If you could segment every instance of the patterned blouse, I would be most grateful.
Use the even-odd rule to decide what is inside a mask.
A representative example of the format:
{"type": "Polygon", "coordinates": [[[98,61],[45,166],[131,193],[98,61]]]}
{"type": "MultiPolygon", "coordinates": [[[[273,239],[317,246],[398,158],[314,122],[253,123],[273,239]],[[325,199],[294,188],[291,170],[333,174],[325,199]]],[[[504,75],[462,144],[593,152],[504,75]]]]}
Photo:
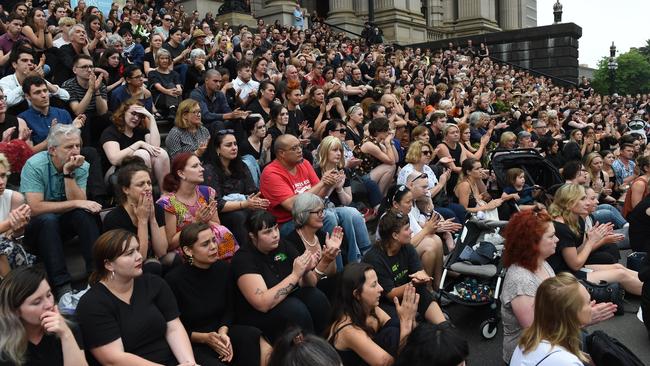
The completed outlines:
{"type": "MultiPolygon", "coordinates": [[[[179,232],[187,225],[195,221],[195,213],[202,207],[208,204],[216,198],[216,192],[213,188],[199,184],[196,188],[197,201],[194,204],[188,205],[180,201],[176,196],[174,192],[163,195],[156,203],[162,207],[164,211],[175,215],[177,220],[176,225],[176,231],[179,232]]],[[[218,246],[218,258],[224,260],[229,260],[239,248],[239,246],[230,230],[224,226],[215,224],[210,224],[211,228],[217,240],[218,246]]]]}
{"type": "Polygon", "coordinates": [[[371,154],[365,153],[361,151],[361,147],[367,142],[371,142],[381,149],[381,145],[379,143],[375,138],[371,137],[364,137],[361,143],[354,148],[354,155],[358,158],[362,160],[361,165],[357,168],[357,172],[362,176],[370,173],[373,169],[382,164],[382,162],[371,154]]]}

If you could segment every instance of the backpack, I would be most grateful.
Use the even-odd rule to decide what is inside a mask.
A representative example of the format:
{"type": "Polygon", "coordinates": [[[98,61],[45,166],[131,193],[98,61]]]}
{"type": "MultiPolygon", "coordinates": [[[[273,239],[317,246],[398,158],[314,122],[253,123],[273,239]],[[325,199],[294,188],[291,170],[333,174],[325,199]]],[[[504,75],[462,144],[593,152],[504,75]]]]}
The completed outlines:
{"type": "Polygon", "coordinates": [[[606,366],[610,365],[625,366],[644,366],[644,364],[637,356],[618,340],[609,336],[602,331],[598,330],[587,336],[586,343],[587,352],[588,352],[596,366],[606,366]]]}

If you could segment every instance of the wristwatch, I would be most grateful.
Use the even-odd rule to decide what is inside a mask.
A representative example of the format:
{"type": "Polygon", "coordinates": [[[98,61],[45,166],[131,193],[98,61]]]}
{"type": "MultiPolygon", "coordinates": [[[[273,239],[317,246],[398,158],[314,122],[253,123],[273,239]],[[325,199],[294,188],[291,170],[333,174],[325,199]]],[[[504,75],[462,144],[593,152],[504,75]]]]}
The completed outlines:
{"type": "Polygon", "coordinates": [[[71,172],[67,174],[62,175],[65,177],[63,178],[69,179],[73,179],[75,178],[74,173],[75,172],[71,172]]]}

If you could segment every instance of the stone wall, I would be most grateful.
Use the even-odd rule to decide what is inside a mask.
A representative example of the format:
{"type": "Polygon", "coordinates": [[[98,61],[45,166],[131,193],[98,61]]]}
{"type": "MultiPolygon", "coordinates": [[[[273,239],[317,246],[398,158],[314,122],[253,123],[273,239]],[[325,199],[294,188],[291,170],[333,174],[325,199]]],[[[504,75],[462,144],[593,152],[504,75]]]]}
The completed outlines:
{"type": "Polygon", "coordinates": [[[579,76],[578,52],[579,40],[582,34],[582,28],[574,23],[561,23],[552,25],[463,37],[445,39],[432,42],[414,44],[410,46],[423,47],[435,49],[446,49],[449,42],[463,46],[467,45],[467,40],[471,39],[477,48],[481,42],[488,44],[490,55],[500,60],[512,63],[524,68],[554,76],[576,84],[579,76]]]}

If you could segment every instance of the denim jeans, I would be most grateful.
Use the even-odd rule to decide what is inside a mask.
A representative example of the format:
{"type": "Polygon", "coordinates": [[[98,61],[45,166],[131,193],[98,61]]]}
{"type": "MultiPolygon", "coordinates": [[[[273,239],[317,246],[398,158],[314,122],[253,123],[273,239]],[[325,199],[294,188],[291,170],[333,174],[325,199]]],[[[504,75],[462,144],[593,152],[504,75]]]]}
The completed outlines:
{"type": "Polygon", "coordinates": [[[461,224],[465,224],[465,219],[467,212],[463,206],[459,204],[455,203],[449,203],[448,207],[436,206],[435,205],[434,210],[442,215],[446,219],[452,218],[456,222],[461,224]]]}
{"type": "Polygon", "coordinates": [[[40,258],[44,263],[50,283],[54,288],[71,283],[71,277],[67,269],[63,247],[64,241],[73,238],[75,234],[78,235],[88,274],[92,271],[92,248],[99,235],[98,216],[81,209],[75,209],[62,214],[46,213],[33,217],[26,228],[25,241],[30,247],[38,249],[40,258]]]}
{"type": "Polygon", "coordinates": [[[242,160],[245,165],[246,165],[250,172],[256,187],[257,188],[259,188],[259,180],[261,175],[261,171],[260,166],[258,162],[253,156],[253,155],[248,154],[243,156],[242,155],[242,160]]]}
{"type": "Polygon", "coordinates": [[[188,64],[183,63],[175,66],[174,67],[174,71],[175,71],[179,74],[181,82],[180,84],[183,85],[185,84],[187,72],[189,68],[188,64]]]}
{"type": "MultiPolygon", "coordinates": [[[[350,207],[344,206],[326,210],[332,211],[336,214],[337,224],[343,228],[344,236],[344,240],[347,245],[347,263],[359,262],[363,254],[371,248],[371,245],[365,221],[362,215],[357,209],[350,207]]],[[[330,227],[327,225],[333,223],[329,220],[324,222],[323,229],[330,234],[336,224],[330,227]]],[[[337,270],[342,270],[344,264],[339,262],[340,255],[337,259],[337,270]]]]}
{"type": "Polygon", "coordinates": [[[381,191],[377,183],[371,179],[370,175],[368,174],[362,176],[361,179],[366,189],[367,196],[368,202],[372,208],[373,208],[380,204],[383,198],[381,191]]]}
{"type": "MultiPolygon", "coordinates": [[[[371,248],[371,245],[364,218],[359,211],[351,207],[336,207],[334,208],[328,208],[324,210],[323,229],[326,233],[331,233],[335,226],[341,226],[344,233],[344,243],[347,247],[347,262],[359,262],[362,255],[371,248]]],[[[290,221],[283,224],[280,228],[280,233],[281,237],[285,237],[295,229],[294,221],[290,221]]],[[[337,271],[342,271],[344,264],[343,259],[340,254],[336,260],[337,271]]]]}
{"type": "Polygon", "coordinates": [[[594,218],[594,222],[605,223],[612,223],[616,226],[614,227],[619,229],[623,227],[627,222],[618,209],[608,204],[598,204],[596,211],[592,213],[592,217],[594,218]]]}

